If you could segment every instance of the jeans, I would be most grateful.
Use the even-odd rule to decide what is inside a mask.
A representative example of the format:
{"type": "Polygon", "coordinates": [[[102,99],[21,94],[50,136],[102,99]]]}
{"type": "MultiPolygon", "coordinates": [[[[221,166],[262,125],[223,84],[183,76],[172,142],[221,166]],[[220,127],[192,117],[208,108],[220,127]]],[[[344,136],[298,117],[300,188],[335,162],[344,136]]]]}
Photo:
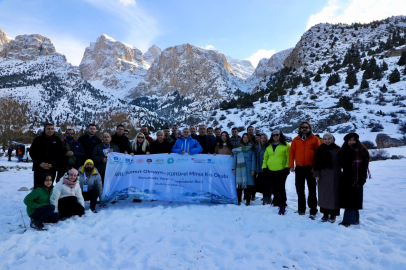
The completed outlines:
{"type": "Polygon", "coordinates": [[[31,218],[42,223],[56,223],[59,221],[59,217],[58,214],[54,213],[55,207],[54,205],[46,205],[36,209],[30,216],[30,218],[31,218]]]}

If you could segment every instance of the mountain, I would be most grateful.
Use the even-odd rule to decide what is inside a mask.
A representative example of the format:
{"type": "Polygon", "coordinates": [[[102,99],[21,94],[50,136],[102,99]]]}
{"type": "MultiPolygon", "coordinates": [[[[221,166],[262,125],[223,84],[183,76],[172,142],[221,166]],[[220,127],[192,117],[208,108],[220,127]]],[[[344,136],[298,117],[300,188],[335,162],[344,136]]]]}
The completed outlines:
{"type": "MultiPolygon", "coordinates": [[[[33,60],[40,56],[52,55],[56,53],[55,49],[53,45],[49,39],[37,34],[32,35],[22,35],[18,36],[13,40],[4,43],[3,47],[0,53],[0,57],[7,59],[12,59],[26,61],[33,60]]],[[[3,35],[5,38],[7,41],[7,36],[3,31],[3,35]]]]}
{"type": "Polygon", "coordinates": [[[284,63],[287,57],[292,53],[293,49],[294,48],[289,48],[291,49],[284,50],[274,54],[269,59],[265,58],[261,59],[251,76],[251,77],[258,78],[265,77],[274,73],[275,73],[280,70],[284,67],[284,63]]]}
{"type": "Polygon", "coordinates": [[[154,45],[150,47],[146,53],[144,53],[143,58],[143,59],[148,65],[149,66],[153,65],[152,64],[155,60],[161,53],[161,49],[158,46],[154,45]]]}
{"type": "Polygon", "coordinates": [[[0,51],[2,50],[4,45],[7,43],[8,43],[12,40],[1,28],[0,30],[0,51]]]}
{"type": "Polygon", "coordinates": [[[229,56],[226,57],[226,58],[228,62],[229,62],[233,69],[233,72],[235,76],[244,80],[248,78],[248,77],[252,75],[255,69],[251,62],[247,60],[241,60],[235,59],[229,56]]]}

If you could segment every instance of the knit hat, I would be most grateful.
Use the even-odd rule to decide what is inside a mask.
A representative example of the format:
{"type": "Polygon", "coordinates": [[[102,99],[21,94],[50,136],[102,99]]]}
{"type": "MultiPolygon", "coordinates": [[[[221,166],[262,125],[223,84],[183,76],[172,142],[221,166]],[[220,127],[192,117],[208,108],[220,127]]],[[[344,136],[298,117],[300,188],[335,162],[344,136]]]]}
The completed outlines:
{"type": "Polygon", "coordinates": [[[78,171],[76,169],[72,168],[69,170],[68,169],[68,174],[73,174],[78,175],[78,171]]]}
{"type": "Polygon", "coordinates": [[[344,141],[348,141],[352,138],[356,139],[354,140],[359,140],[359,135],[356,133],[351,133],[347,134],[344,138],[344,141]]]}
{"type": "Polygon", "coordinates": [[[90,163],[94,165],[94,163],[91,159],[87,159],[84,163],[83,165],[84,167],[87,163],[91,162],[90,163]]]}

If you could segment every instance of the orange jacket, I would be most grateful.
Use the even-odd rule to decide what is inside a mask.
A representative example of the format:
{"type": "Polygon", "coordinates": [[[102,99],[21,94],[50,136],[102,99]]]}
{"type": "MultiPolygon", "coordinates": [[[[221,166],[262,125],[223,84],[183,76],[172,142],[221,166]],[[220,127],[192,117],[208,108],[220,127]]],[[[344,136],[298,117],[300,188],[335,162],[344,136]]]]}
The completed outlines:
{"type": "Polygon", "coordinates": [[[289,167],[294,169],[294,161],[296,161],[296,166],[313,166],[313,158],[315,153],[317,149],[321,144],[319,138],[318,138],[312,134],[304,140],[299,136],[294,138],[291,144],[289,155],[289,167]]]}

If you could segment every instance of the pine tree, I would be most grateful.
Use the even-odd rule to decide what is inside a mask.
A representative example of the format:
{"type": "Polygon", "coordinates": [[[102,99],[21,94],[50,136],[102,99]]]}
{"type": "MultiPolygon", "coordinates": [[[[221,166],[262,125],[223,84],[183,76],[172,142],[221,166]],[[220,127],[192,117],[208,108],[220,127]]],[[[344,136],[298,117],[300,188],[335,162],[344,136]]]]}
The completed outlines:
{"type": "Polygon", "coordinates": [[[385,84],[381,87],[380,86],[380,91],[384,93],[386,93],[388,90],[385,84]]]}
{"type": "Polygon", "coordinates": [[[405,75],[406,77],[406,66],[403,71],[403,75],[405,75]]]}
{"type": "Polygon", "coordinates": [[[383,61],[381,69],[383,70],[381,71],[385,71],[388,70],[388,66],[386,62],[384,61],[383,61]]]}
{"type": "Polygon", "coordinates": [[[361,78],[365,79],[369,79],[373,78],[373,74],[372,70],[368,68],[368,69],[365,70],[363,74],[363,77],[361,78]]]}
{"type": "Polygon", "coordinates": [[[364,60],[361,66],[361,70],[365,70],[369,68],[369,65],[367,59],[364,59],[364,60]]]}
{"type": "Polygon", "coordinates": [[[406,65],[406,51],[403,51],[401,56],[397,64],[400,66],[402,66],[406,65]]]}
{"type": "Polygon", "coordinates": [[[321,77],[319,73],[318,73],[313,80],[315,82],[320,82],[321,81],[321,77]]]}
{"type": "Polygon", "coordinates": [[[340,78],[338,74],[339,73],[334,73],[330,75],[326,83],[327,88],[328,87],[336,84],[339,82],[340,82],[340,78]]]}
{"type": "Polygon", "coordinates": [[[345,80],[345,83],[348,84],[350,89],[353,89],[354,85],[357,85],[358,84],[356,74],[357,73],[353,70],[351,70],[347,72],[347,76],[345,80]]]}
{"type": "Polygon", "coordinates": [[[324,73],[328,74],[332,72],[332,69],[330,68],[331,67],[326,64],[324,68],[324,73]]]}
{"type": "Polygon", "coordinates": [[[369,88],[369,85],[366,79],[363,79],[361,82],[360,89],[365,89],[369,88]]]}
{"type": "Polygon", "coordinates": [[[395,68],[395,69],[389,76],[389,82],[392,83],[390,84],[395,83],[400,81],[400,74],[397,68],[395,68]]]}
{"type": "Polygon", "coordinates": [[[383,76],[382,72],[379,66],[377,64],[374,69],[373,75],[373,79],[376,80],[381,80],[383,76]]]}
{"type": "Polygon", "coordinates": [[[373,70],[375,69],[376,65],[376,59],[373,57],[372,57],[369,62],[368,64],[370,69],[373,70]]]}
{"type": "Polygon", "coordinates": [[[311,85],[311,81],[309,77],[307,76],[303,78],[302,81],[303,86],[307,86],[311,85]]]}
{"type": "Polygon", "coordinates": [[[275,102],[279,101],[278,100],[278,96],[276,92],[274,91],[273,91],[269,94],[268,99],[268,101],[275,102]]]}

